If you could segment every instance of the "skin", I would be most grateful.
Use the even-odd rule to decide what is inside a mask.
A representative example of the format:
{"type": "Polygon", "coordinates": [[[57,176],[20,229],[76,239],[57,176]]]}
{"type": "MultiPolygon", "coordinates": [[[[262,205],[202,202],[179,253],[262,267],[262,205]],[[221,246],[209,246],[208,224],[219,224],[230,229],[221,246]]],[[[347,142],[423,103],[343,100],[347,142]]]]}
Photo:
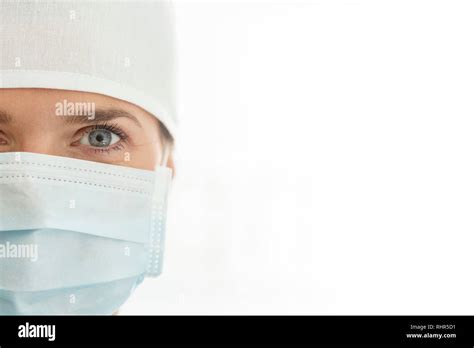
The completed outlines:
{"type": "MultiPolygon", "coordinates": [[[[163,141],[160,131],[160,124],[154,116],[134,104],[100,94],[62,90],[22,88],[20,89],[0,89],[0,152],[28,152],[75,158],[85,160],[149,170],[153,170],[160,160],[163,150],[163,141]],[[90,121],[87,116],[56,115],[57,103],[63,103],[64,99],[68,102],[95,103],[96,118],[90,121]]],[[[174,168],[173,162],[170,156],[168,167],[174,168]]]]}

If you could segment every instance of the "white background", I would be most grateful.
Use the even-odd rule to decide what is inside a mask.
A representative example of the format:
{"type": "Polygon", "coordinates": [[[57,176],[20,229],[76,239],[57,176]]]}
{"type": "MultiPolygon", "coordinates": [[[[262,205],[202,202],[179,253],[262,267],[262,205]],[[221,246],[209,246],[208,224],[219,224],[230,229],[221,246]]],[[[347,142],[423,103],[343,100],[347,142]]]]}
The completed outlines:
{"type": "Polygon", "coordinates": [[[158,279],[146,281],[123,308],[122,314],[473,314],[474,217],[474,1],[366,0],[311,1],[178,2],[180,135],[178,140],[177,173],[172,195],[164,274],[158,279]]]}

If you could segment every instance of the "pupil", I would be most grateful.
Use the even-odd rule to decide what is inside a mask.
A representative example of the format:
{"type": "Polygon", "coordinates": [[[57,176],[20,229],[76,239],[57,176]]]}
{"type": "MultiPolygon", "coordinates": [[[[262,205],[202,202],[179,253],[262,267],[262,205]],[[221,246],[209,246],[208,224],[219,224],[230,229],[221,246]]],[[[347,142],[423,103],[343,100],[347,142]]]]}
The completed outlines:
{"type": "Polygon", "coordinates": [[[100,130],[95,130],[89,134],[89,141],[92,146],[99,147],[105,147],[109,146],[112,141],[112,137],[111,133],[106,131],[100,130]]]}

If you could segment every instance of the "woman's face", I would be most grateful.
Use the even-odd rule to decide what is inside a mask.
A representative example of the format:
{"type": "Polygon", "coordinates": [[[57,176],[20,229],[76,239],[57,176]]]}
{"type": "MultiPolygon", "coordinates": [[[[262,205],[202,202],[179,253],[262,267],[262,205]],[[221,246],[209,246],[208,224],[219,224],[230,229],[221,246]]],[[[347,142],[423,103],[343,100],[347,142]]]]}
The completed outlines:
{"type": "Polygon", "coordinates": [[[160,125],[156,118],[139,107],[124,101],[98,94],[72,91],[45,89],[0,89],[0,152],[29,152],[67,157],[150,170],[155,168],[162,152],[162,143],[160,137],[160,125]]]}

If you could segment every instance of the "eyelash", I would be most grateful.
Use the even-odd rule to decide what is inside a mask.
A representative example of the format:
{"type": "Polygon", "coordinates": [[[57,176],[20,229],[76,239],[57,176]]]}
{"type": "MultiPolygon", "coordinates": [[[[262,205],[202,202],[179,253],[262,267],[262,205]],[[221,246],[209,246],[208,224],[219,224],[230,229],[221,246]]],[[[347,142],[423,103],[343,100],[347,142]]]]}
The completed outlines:
{"type": "Polygon", "coordinates": [[[120,141],[110,147],[106,148],[91,148],[96,153],[110,153],[111,150],[116,151],[122,150],[124,147],[124,143],[128,142],[128,135],[116,124],[110,124],[106,122],[101,124],[97,124],[89,128],[85,131],[84,135],[96,130],[106,130],[111,132],[117,135],[120,139],[120,141]]]}

